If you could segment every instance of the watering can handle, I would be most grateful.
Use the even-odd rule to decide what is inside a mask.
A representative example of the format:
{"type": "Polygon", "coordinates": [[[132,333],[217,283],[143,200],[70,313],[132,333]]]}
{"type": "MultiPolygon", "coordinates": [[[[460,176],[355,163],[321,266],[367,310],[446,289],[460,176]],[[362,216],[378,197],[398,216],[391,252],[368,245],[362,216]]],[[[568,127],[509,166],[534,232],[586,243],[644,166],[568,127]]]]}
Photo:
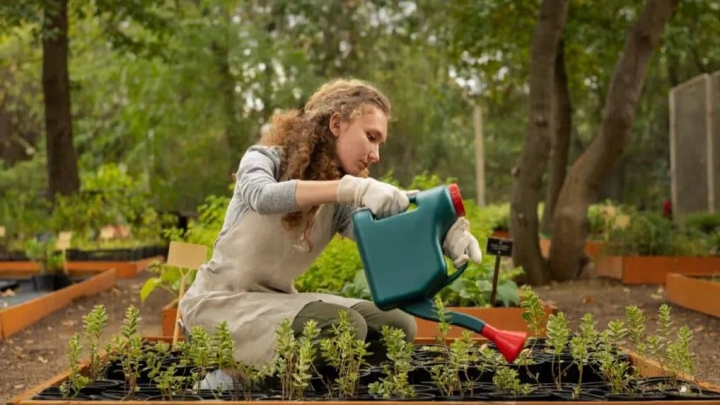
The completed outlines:
{"type": "Polygon", "coordinates": [[[417,196],[419,192],[419,190],[409,190],[405,192],[411,204],[417,204],[417,196]]]}
{"type": "Polygon", "coordinates": [[[447,281],[445,286],[449,285],[462,275],[463,272],[467,269],[469,262],[469,261],[456,270],[456,272],[449,276],[447,281]]]}
{"type": "MultiPolygon", "coordinates": [[[[447,281],[445,285],[449,285],[462,275],[463,272],[468,268],[469,261],[458,269],[457,267],[457,271],[450,276],[447,281]]],[[[406,192],[408,197],[411,204],[417,204],[417,195],[419,192],[419,190],[411,190],[406,192]]]]}

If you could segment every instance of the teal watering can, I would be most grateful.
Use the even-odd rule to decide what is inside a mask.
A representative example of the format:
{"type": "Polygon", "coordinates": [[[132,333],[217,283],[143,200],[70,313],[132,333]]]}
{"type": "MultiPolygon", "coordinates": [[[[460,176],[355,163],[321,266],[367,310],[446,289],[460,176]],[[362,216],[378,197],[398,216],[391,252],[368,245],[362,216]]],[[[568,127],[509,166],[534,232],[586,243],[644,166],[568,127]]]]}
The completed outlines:
{"type": "MultiPolygon", "coordinates": [[[[414,316],[431,321],[439,322],[433,303],[434,296],[459,277],[467,267],[467,263],[450,276],[441,245],[448,231],[458,218],[465,215],[464,205],[457,184],[441,186],[410,195],[410,201],[416,208],[384,219],[376,219],[369,209],[358,210],[352,218],[355,236],[373,301],[382,310],[399,309],[414,316]]],[[[513,362],[524,347],[527,333],[499,330],[479,319],[462,313],[446,311],[449,324],[462,327],[478,333],[495,343],[508,362],[513,362]]]]}

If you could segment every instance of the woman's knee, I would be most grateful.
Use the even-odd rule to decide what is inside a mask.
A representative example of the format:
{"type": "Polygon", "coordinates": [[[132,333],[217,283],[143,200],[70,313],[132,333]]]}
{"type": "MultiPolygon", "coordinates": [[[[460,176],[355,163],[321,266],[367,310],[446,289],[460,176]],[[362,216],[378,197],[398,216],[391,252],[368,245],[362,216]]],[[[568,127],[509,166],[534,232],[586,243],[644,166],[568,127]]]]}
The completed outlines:
{"type": "Polygon", "coordinates": [[[369,301],[363,301],[351,307],[364,317],[369,329],[375,333],[381,333],[383,325],[403,330],[405,334],[405,339],[409,342],[415,340],[417,333],[417,325],[414,317],[398,309],[387,311],[380,310],[375,304],[369,301]]]}
{"type": "Polygon", "coordinates": [[[321,331],[320,338],[333,338],[333,327],[339,325],[341,321],[340,311],[344,311],[349,322],[356,331],[356,338],[364,341],[367,335],[368,327],[366,320],[357,310],[333,304],[321,302],[312,302],[304,307],[298,314],[293,323],[293,329],[297,335],[301,334],[305,325],[309,320],[313,320],[317,322],[317,326],[321,331]]]}
{"type": "Polygon", "coordinates": [[[391,316],[392,321],[390,323],[397,328],[402,329],[405,333],[405,339],[407,342],[411,342],[415,340],[417,333],[417,325],[416,321],[414,317],[400,310],[392,310],[393,314],[391,316]]]}

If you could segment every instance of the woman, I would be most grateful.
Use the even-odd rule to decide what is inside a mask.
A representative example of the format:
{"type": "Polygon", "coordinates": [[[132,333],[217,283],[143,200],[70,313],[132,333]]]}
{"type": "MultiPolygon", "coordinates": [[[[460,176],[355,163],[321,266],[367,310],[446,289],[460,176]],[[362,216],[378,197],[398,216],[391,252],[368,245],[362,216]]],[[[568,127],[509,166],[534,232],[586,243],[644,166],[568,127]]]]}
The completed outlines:
{"type": "MultiPolygon", "coordinates": [[[[269,130],[256,145],[249,148],[240,163],[234,193],[210,261],[201,267],[192,286],[182,299],[179,307],[187,330],[199,325],[211,332],[222,319],[228,322],[236,343],[235,358],[247,364],[261,365],[272,360],[275,346],[275,331],[283,319],[291,318],[294,332],[299,335],[308,319],[316,320],[321,331],[319,338],[331,336],[333,324],[338,323],[338,310],[346,310],[357,330],[358,338],[378,343],[382,324],[404,329],[407,341],[415,339],[416,327],[413,317],[399,310],[381,311],[370,301],[317,293],[298,293],[293,286],[294,280],[305,272],[336,233],[353,239],[351,216],[358,207],[367,207],[379,218],[403,212],[409,205],[407,193],[391,185],[367,177],[369,165],[380,161],[380,148],[387,140],[387,126],[391,110],[389,100],[371,85],[357,80],[335,80],[320,87],[302,109],[276,115],[269,130]]],[[[467,231],[468,223],[462,218],[453,227],[444,240],[444,251],[458,267],[470,259],[480,263],[481,255],[477,240],[467,231]]],[[[221,372],[206,378],[203,388],[211,388],[228,377],[221,372]]]]}

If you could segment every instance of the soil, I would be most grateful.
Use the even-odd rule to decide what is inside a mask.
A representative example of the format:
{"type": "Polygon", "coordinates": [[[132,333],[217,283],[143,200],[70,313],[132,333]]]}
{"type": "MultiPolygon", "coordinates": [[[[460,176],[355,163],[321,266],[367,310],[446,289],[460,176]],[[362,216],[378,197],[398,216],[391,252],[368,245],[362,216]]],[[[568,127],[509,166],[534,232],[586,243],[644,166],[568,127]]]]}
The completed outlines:
{"type": "Polygon", "coordinates": [[[667,299],[664,289],[659,286],[646,286],[624,285],[618,281],[604,278],[592,278],[542,287],[535,289],[540,298],[552,304],[562,311],[575,330],[582,316],[587,313],[591,313],[596,321],[596,328],[600,330],[605,329],[609,321],[617,319],[625,320],[625,306],[635,305],[644,312],[646,319],[646,333],[651,334],[657,330],[657,311],[661,304],[665,303],[671,306],[671,318],[674,330],[686,324],[694,331],[694,337],[691,343],[691,350],[695,356],[696,367],[693,374],[701,381],[707,382],[720,388],[720,352],[716,349],[720,333],[720,319],[671,304],[667,299]]]}
{"type": "MultiPolygon", "coordinates": [[[[132,304],[138,307],[142,316],[140,330],[143,335],[159,335],[161,331],[162,307],[171,300],[171,295],[163,290],[157,290],[142,304],[139,298],[139,291],[144,281],[151,274],[144,273],[132,279],[119,280],[115,289],[97,296],[80,299],[29,328],[0,343],[0,403],[5,403],[15,396],[67,370],[67,343],[72,334],[82,332],[82,316],[91,310],[94,305],[103,304],[108,312],[109,324],[103,339],[107,342],[111,335],[120,330],[126,308],[132,304]]],[[[541,298],[551,303],[564,313],[574,327],[585,313],[593,313],[598,328],[604,328],[610,320],[623,318],[626,305],[636,305],[643,310],[648,318],[648,333],[654,332],[657,308],[667,300],[664,291],[656,286],[625,286],[615,281],[597,278],[536,288],[541,298]]],[[[672,306],[674,326],[689,325],[695,332],[692,349],[696,357],[695,377],[720,387],[720,356],[716,346],[720,329],[720,319],[672,306]]]]}
{"type": "Polygon", "coordinates": [[[68,369],[67,345],[71,336],[76,333],[82,333],[82,318],[96,305],[103,304],[108,314],[109,322],[103,337],[104,342],[109,342],[111,335],[120,331],[126,309],[133,304],[140,310],[140,333],[147,336],[161,334],[162,309],[173,297],[163,289],[156,289],[144,303],[140,301],[139,292],[145,280],[153,275],[149,273],[142,273],[135,278],[118,280],[116,286],[111,290],[92,297],[85,297],[75,301],[68,306],[52,314],[25,330],[13,335],[8,339],[0,343],[0,404],[7,403],[10,399],[68,369]]]}

